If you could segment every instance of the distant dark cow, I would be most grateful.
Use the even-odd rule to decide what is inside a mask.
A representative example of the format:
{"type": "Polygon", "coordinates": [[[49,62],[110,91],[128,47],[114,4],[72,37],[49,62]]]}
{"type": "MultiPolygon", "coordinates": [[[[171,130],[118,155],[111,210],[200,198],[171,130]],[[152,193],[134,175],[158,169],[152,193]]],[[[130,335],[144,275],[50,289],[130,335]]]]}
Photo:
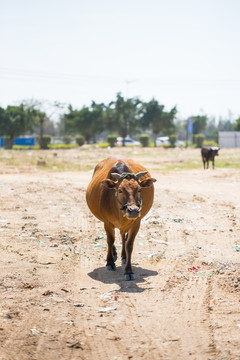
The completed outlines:
{"type": "Polygon", "coordinates": [[[207,162],[207,168],[209,168],[209,161],[212,161],[212,166],[214,170],[214,158],[219,155],[218,152],[221,149],[217,147],[203,147],[201,150],[202,159],[204,168],[205,170],[205,166],[207,162]]]}
{"type": "Polygon", "coordinates": [[[154,195],[154,188],[153,183],[157,180],[150,176],[149,172],[141,165],[129,159],[119,160],[112,158],[107,158],[99,163],[95,168],[93,176],[86,192],[86,199],[90,210],[97,218],[103,222],[107,237],[108,250],[107,255],[107,263],[106,265],[108,270],[116,270],[115,262],[117,258],[117,252],[114,244],[115,238],[115,227],[120,230],[122,241],[122,250],[121,255],[123,264],[126,264],[124,273],[126,280],[134,280],[134,276],[131,265],[131,257],[134,240],[140,227],[141,220],[148,212],[152,206],[154,195]]]}

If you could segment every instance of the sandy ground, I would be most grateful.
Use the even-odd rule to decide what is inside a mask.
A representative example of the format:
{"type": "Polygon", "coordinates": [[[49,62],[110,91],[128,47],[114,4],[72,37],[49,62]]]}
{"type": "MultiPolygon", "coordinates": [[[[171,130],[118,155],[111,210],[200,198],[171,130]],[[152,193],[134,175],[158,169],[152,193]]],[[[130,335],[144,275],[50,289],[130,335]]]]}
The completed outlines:
{"type": "MultiPolygon", "coordinates": [[[[85,201],[85,190],[91,178],[91,171],[65,172],[37,170],[27,172],[1,171],[0,180],[0,360],[45,359],[123,360],[128,359],[204,359],[240,359],[240,202],[240,170],[210,169],[205,171],[201,169],[163,172],[150,170],[152,176],[157,178],[154,204],[151,211],[144,219],[134,245],[133,262],[136,281],[124,281],[123,268],[118,258],[116,272],[110,272],[105,269],[106,242],[103,224],[91,215],[85,201]]],[[[116,231],[118,253],[121,249],[120,236],[116,231]]],[[[145,159],[139,156],[135,159],[145,165],[145,159]]]]}

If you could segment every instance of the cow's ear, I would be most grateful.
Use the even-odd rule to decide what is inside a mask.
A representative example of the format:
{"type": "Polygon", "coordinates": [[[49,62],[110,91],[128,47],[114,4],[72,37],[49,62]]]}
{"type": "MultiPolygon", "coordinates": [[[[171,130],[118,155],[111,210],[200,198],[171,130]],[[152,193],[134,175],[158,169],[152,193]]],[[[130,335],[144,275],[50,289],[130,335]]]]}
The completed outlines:
{"type": "Polygon", "coordinates": [[[114,181],[110,179],[105,179],[100,182],[106,187],[112,189],[115,187],[118,182],[116,181],[114,181]]]}
{"type": "Polygon", "coordinates": [[[145,179],[140,182],[140,186],[143,188],[149,187],[153,185],[153,183],[157,181],[155,178],[148,177],[150,178],[145,179]]]}

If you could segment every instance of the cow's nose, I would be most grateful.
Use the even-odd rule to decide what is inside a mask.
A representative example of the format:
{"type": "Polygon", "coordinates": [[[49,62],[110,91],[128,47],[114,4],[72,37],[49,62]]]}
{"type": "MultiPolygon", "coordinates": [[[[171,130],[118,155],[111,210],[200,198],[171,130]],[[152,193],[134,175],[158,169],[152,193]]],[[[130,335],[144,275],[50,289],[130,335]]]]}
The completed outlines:
{"type": "Polygon", "coordinates": [[[138,217],[140,212],[140,209],[138,207],[134,206],[135,207],[131,206],[128,206],[127,208],[128,212],[131,217],[138,217]]]}

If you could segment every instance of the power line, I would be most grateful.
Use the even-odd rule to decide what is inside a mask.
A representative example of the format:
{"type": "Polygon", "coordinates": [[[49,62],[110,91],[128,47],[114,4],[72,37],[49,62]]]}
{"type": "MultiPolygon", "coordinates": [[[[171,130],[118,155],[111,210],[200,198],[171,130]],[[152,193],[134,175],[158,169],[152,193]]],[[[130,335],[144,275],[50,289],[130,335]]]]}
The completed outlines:
{"type": "MultiPolygon", "coordinates": [[[[83,83],[96,81],[99,82],[124,82],[123,78],[113,77],[109,76],[105,76],[97,75],[99,76],[89,75],[72,74],[53,72],[44,72],[32,70],[23,69],[19,69],[0,67],[0,79],[4,80],[13,81],[18,81],[31,82],[35,81],[44,82],[54,83],[65,82],[81,82],[83,83]]],[[[155,77],[156,78],[142,78],[138,79],[139,87],[143,83],[147,82],[156,83],[159,87],[168,86],[180,86],[184,85],[195,86],[227,86],[238,87],[240,84],[240,79],[185,79],[177,78],[175,79],[155,77]]],[[[128,87],[130,83],[135,82],[135,80],[129,81],[130,80],[125,80],[127,87],[127,92],[129,91],[128,87]]]]}
{"type": "MultiPolygon", "coordinates": [[[[33,70],[19,69],[5,68],[1,67],[0,70],[0,76],[10,78],[15,76],[29,79],[42,79],[63,80],[80,81],[101,80],[113,80],[113,77],[107,76],[100,76],[76,74],[51,72],[31,71],[33,70]]],[[[115,80],[122,80],[119,78],[115,78],[115,80]]]]}

